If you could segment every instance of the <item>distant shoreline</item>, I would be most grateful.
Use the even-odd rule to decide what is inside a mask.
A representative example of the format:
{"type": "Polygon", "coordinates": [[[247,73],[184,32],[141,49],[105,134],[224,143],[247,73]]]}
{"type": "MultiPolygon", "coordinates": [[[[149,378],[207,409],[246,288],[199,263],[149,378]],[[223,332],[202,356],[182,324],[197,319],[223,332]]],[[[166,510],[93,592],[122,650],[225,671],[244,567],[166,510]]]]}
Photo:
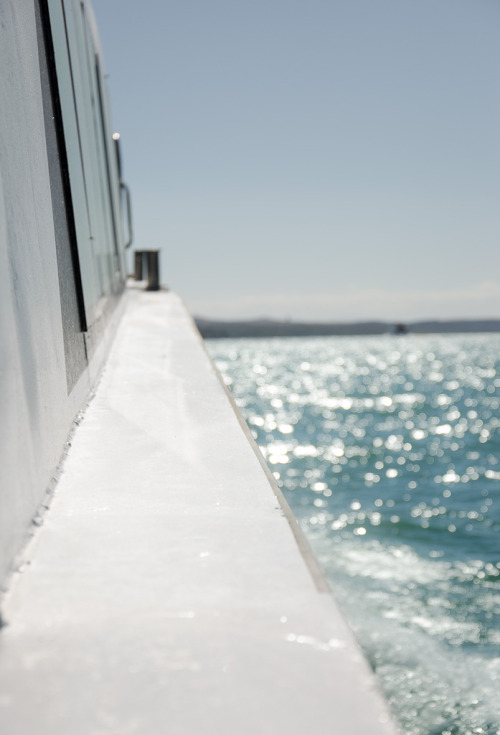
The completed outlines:
{"type": "Polygon", "coordinates": [[[348,336],[397,334],[480,333],[491,333],[500,332],[500,319],[468,320],[438,320],[404,323],[373,321],[346,323],[300,322],[274,320],[222,321],[195,317],[195,323],[204,339],[227,338],[288,337],[297,336],[348,336]]]}

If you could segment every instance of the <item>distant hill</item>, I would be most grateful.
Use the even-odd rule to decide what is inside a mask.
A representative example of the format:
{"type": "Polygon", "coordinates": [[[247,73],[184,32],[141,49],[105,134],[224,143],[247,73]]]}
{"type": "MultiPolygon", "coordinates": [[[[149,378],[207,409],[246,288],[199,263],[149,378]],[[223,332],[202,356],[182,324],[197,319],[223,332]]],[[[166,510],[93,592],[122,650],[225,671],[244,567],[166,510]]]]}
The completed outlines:
{"type": "Polygon", "coordinates": [[[500,332],[500,319],[485,319],[483,320],[468,320],[434,321],[416,322],[408,325],[408,331],[416,333],[433,333],[448,332],[452,333],[475,332],[500,332]]]}
{"type": "Polygon", "coordinates": [[[371,335],[417,333],[423,334],[438,333],[455,333],[500,332],[500,319],[435,321],[427,321],[408,323],[395,323],[374,321],[370,322],[338,323],[280,321],[276,320],[266,319],[243,321],[220,321],[195,317],[196,324],[203,338],[242,338],[300,336],[358,335],[371,335]]]}

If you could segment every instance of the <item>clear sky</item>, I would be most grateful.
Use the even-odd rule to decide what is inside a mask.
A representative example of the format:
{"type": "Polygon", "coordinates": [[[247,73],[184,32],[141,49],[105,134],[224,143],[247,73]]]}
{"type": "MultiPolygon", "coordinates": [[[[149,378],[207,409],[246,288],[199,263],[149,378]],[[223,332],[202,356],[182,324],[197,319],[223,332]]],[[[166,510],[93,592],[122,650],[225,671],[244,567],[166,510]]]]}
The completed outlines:
{"type": "Polygon", "coordinates": [[[132,190],[137,247],[162,249],[162,281],[177,291],[195,315],[229,319],[265,316],[310,320],[345,321],[378,318],[394,320],[464,317],[500,317],[500,2],[496,0],[93,0],[104,51],[115,126],[122,136],[125,177],[132,190]]]}

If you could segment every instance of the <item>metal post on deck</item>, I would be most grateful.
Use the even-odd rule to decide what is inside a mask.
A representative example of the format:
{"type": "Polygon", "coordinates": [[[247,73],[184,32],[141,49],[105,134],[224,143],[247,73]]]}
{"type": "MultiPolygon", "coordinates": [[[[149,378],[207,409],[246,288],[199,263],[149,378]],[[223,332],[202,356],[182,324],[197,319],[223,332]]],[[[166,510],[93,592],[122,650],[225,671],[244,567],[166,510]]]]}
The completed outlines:
{"type": "Polygon", "coordinates": [[[151,291],[155,291],[159,290],[159,250],[149,250],[146,255],[147,261],[147,267],[148,279],[147,290],[151,291]]]}
{"type": "Polygon", "coordinates": [[[135,280],[142,280],[143,266],[143,255],[142,251],[134,251],[134,276],[135,280]]]}

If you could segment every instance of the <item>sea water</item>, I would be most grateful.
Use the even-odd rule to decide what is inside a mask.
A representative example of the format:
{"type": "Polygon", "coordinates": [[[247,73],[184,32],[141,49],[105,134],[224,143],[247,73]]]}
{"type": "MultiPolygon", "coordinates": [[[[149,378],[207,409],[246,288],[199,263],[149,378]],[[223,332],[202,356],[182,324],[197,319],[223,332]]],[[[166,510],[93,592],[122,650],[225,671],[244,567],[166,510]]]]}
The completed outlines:
{"type": "Polygon", "coordinates": [[[398,718],[402,731],[408,735],[459,735],[500,733],[500,335],[390,335],[377,337],[322,337],[207,341],[207,345],[278,482],[303,529],[398,718]]]}

